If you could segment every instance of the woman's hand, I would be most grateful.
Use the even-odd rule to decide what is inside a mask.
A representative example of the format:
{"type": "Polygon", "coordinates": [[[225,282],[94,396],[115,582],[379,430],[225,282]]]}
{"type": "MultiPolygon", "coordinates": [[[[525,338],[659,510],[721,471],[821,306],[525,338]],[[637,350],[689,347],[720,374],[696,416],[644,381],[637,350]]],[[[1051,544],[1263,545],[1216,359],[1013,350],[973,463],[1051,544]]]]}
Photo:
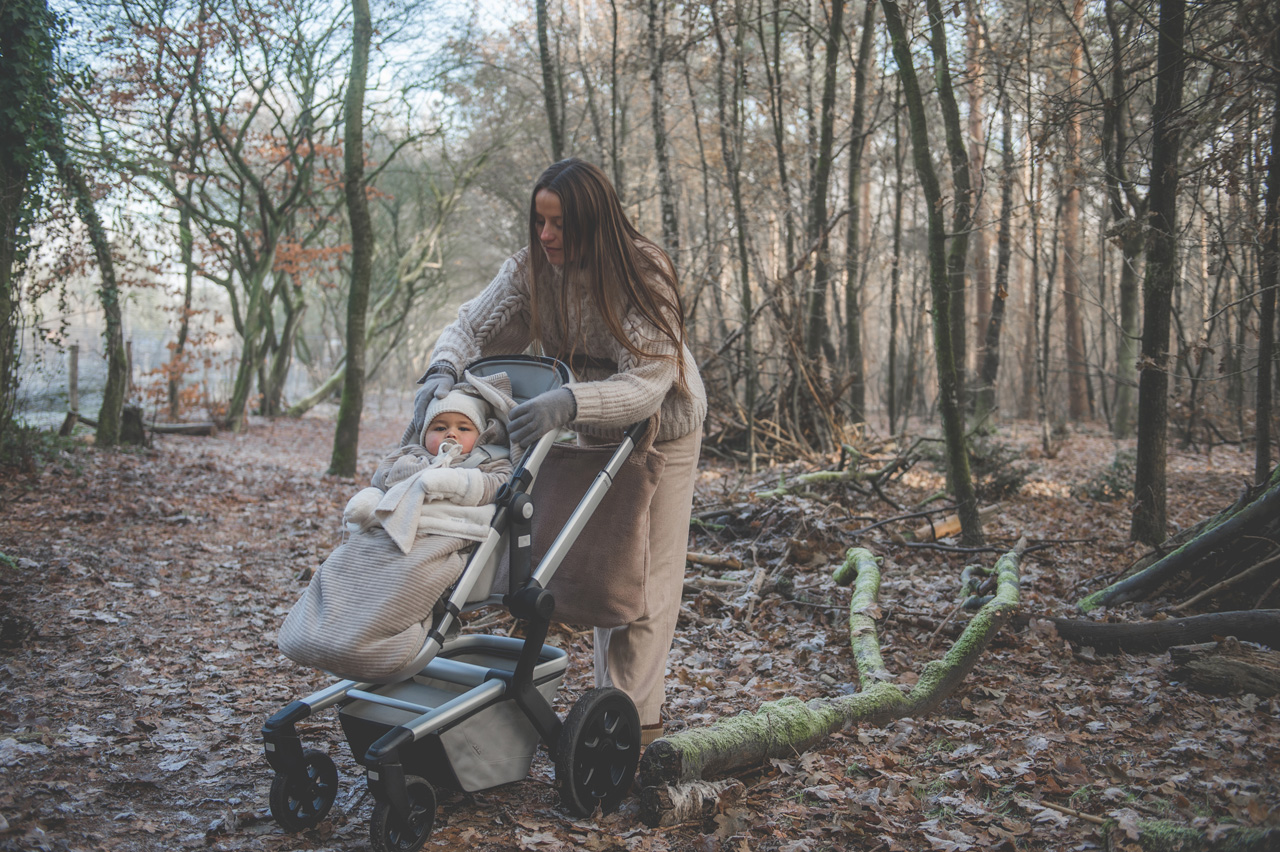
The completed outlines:
{"type": "Polygon", "coordinates": [[[510,412],[508,432],[512,443],[525,447],[530,446],[547,432],[567,425],[576,414],[576,400],[568,388],[558,388],[543,393],[512,408],[510,412]]]}
{"type": "Polygon", "coordinates": [[[415,440],[420,437],[422,432],[426,425],[425,418],[428,406],[436,399],[443,399],[452,389],[455,383],[454,375],[445,367],[434,367],[429,370],[415,396],[414,413],[408,434],[415,436],[415,440]]]}

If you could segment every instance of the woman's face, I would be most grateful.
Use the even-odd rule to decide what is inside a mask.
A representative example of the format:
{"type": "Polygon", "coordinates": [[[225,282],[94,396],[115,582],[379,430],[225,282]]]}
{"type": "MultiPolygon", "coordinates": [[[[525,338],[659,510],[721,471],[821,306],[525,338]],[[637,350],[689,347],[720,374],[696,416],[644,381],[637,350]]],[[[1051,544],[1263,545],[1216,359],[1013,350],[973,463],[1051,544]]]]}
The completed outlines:
{"type": "Polygon", "coordinates": [[[556,265],[563,265],[565,258],[563,235],[563,220],[560,197],[550,189],[542,189],[535,195],[535,231],[549,263],[556,265]]]}

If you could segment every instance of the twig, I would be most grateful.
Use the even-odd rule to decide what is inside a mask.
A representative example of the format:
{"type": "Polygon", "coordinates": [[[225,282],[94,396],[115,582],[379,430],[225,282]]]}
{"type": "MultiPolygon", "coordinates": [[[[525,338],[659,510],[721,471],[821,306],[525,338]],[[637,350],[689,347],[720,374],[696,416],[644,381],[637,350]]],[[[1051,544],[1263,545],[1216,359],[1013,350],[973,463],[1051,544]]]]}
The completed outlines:
{"type": "Polygon", "coordinates": [[[1097,825],[1106,825],[1108,820],[1070,808],[1045,801],[1036,803],[1042,806],[1061,813],[1078,818],[1090,823],[1097,825]]]}
{"type": "Polygon", "coordinates": [[[1171,608],[1173,612],[1180,612],[1186,610],[1203,600],[1219,592],[1224,591],[1261,573],[1267,568],[1280,562],[1280,555],[1276,555],[1230,577],[1202,591],[1183,603],[1171,608]]]}
{"type": "Polygon", "coordinates": [[[689,551],[686,555],[686,561],[695,564],[711,567],[725,568],[739,570],[743,568],[742,562],[735,557],[730,556],[700,553],[689,551]]]}

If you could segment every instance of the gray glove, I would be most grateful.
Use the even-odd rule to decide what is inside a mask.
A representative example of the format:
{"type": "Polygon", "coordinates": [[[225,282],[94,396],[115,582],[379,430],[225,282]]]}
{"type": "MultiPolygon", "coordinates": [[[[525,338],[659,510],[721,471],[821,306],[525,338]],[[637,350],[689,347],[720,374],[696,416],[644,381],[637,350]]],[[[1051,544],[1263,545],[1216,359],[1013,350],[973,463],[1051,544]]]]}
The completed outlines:
{"type": "Polygon", "coordinates": [[[512,408],[509,415],[508,431],[511,442],[524,447],[530,446],[547,432],[560,429],[574,419],[577,410],[576,401],[571,391],[566,388],[559,388],[543,393],[512,408]]]}
{"type": "Polygon", "coordinates": [[[426,425],[425,417],[428,406],[435,400],[444,398],[452,389],[456,380],[449,368],[441,365],[433,365],[422,379],[422,384],[415,396],[414,413],[410,427],[406,432],[406,436],[419,436],[426,425]]]}

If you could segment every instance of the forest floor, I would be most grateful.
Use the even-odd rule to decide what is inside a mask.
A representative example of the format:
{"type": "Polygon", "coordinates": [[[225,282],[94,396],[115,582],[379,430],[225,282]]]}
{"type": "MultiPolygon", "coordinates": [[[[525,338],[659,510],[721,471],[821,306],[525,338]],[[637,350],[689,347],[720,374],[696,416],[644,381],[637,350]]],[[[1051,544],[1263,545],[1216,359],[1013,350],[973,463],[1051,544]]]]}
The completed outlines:
{"type": "MultiPolygon", "coordinates": [[[[703,725],[783,696],[824,697],[852,690],[857,681],[846,624],[849,592],[829,579],[851,545],[884,556],[879,629],[886,664],[904,686],[945,650],[968,615],[954,612],[960,570],[969,562],[991,563],[1020,537],[1051,543],[1022,562],[1022,627],[1008,626],[935,716],[844,730],[815,751],[744,774],[746,800],[713,820],[651,830],[640,821],[634,795],[609,817],[574,819],[558,807],[551,764],[540,750],[527,780],[474,794],[444,792],[428,849],[797,852],[804,850],[1086,850],[1104,847],[1102,820],[1116,820],[1113,848],[1126,848],[1125,827],[1156,816],[1203,829],[1280,825],[1280,701],[1248,695],[1206,696],[1176,682],[1168,654],[1106,656],[1065,643],[1038,616],[1075,615],[1074,603],[1142,554],[1127,541],[1128,503],[1091,500],[1108,478],[1117,447],[1103,432],[1066,435],[1056,458],[1037,458],[1035,430],[1013,423],[998,438],[1026,477],[986,528],[999,551],[975,556],[906,546],[898,535],[919,522],[895,523],[855,537],[853,531],[909,511],[943,486],[940,474],[923,461],[884,489],[892,503],[842,487],[765,500],[752,494],[808,467],[793,463],[748,475],[709,455],[703,459],[695,510],[716,523],[695,529],[691,550],[740,558],[740,572],[690,568],[668,680],[667,730],[703,725]]],[[[202,438],[158,436],[149,450],[66,452],[35,474],[0,474],[0,644],[0,850],[366,850],[372,800],[330,711],[302,725],[304,744],[328,751],[337,763],[343,784],[332,812],[317,828],[294,835],[283,832],[267,813],[272,773],[263,757],[259,731],[266,716],[329,681],[288,661],[276,649],[276,630],[312,571],[339,541],[340,509],[399,434],[395,418],[365,426],[359,480],[326,477],[332,421],[311,415],[299,421],[256,422],[246,434],[202,438]]],[[[1183,528],[1233,502],[1247,480],[1251,455],[1218,449],[1173,452],[1168,468],[1170,523],[1183,528]]],[[[570,669],[555,706],[561,714],[591,683],[590,632],[561,627],[550,639],[570,652],[570,669]]],[[[504,615],[491,630],[504,634],[513,624],[504,615]]],[[[1141,618],[1130,608],[1103,618],[1141,618]]]]}

